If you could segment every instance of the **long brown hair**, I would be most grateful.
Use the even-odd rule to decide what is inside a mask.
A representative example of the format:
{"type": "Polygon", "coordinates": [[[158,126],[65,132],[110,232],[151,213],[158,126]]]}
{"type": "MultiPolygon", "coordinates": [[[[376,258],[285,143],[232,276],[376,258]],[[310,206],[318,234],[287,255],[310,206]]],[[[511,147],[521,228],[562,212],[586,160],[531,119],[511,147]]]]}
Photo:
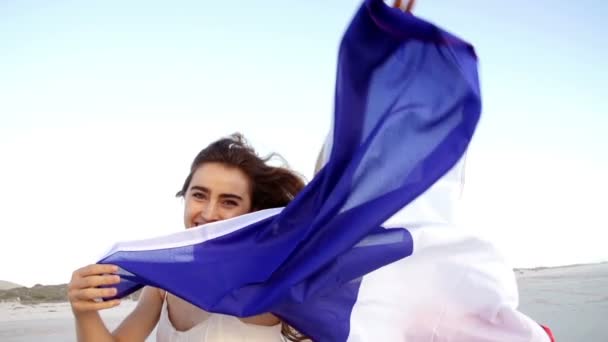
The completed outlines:
{"type": "MultiPolygon", "coordinates": [[[[206,163],[215,162],[239,169],[245,173],[249,179],[251,185],[252,211],[267,209],[286,206],[305,185],[303,178],[287,167],[276,167],[267,164],[272,158],[279,158],[286,164],[279,155],[273,153],[265,157],[260,157],[239,132],[227,137],[217,140],[199,152],[191,164],[190,171],[183,184],[181,190],[177,192],[176,196],[181,197],[185,196],[193,175],[200,166],[206,163]]],[[[282,321],[282,334],[291,341],[305,341],[309,339],[282,321]]]]}
{"type": "Polygon", "coordinates": [[[300,176],[286,167],[275,167],[267,164],[272,158],[281,158],[275,153],[263,158],[258,156],[254,149],[249,145],[241,133],[235,133],[228,137],[217,140],[199,152],[192,162],[189,174],[185,180],[181,190],[177,192],[176,196],[180,197],[184,196],[190,184],[194,173],[201,165],[211,162],[215,162],[240,169],[247,175],[251,183],[252,207],[254,211],[285,206],[304,188],[304,182],[300,176]]]}

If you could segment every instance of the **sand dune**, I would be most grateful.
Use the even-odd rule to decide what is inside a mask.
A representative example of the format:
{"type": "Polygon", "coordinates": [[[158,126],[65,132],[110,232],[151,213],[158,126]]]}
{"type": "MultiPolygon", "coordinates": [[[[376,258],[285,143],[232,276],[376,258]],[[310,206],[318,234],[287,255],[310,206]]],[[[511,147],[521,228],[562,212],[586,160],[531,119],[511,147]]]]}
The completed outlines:
{"type": "Polygon", "coordinates": [[[0,280],[0,290],[8,290],[10,289],[22,287],[23,286],[15,283],[13,283],[8,281],[0,280]]]}

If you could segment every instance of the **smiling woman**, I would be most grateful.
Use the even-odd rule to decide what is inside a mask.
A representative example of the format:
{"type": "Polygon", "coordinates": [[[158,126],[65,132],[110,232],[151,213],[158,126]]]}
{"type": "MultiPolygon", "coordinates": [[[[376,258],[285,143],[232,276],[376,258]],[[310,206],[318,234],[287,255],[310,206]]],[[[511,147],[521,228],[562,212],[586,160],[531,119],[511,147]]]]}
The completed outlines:
{"type": "Polygon", "coordinates": [[[245,214],[251,211],[251,198],[249,194],[251,190],[250,182],[246,173],[239,169],[219,162],[210,162],[200,165],[194,172],[185,193],[180,192],[180,196],[184,197],[186,204],[184,215],[184,225],[189,228],[245,214]]]}
{"type": "Polygon", "coordinates": [[[258,157],[253,149],[248,146],[242,135],[234,134],[229,138],[218,140],[210,145],[196,156],[191,166],[190,172],[177,196],[184,196],[187,200],[189,186],[200,186],[196,181],[203,181],[203,172],[197,172],[201,166],[208,168],[221,168],[222,173],[228,171],[230,176],[223,175],[226,188],[237,192],[232,194],[231,198],[242,204],[244,199],[249,199],[251,208],[247,210],[260,210],[268,208],[282,207],[291,201],[304,185],[301,179],[292,171],[285,168],[268,166],[267,162],[277,155],[273,154],[263,159],[258,157]],[[248,188],[242,187],[247,182],[248,188]],[[251,192],[251,197],[244,196],[251,192]],[[242,188],[237,189],[238,185],[242,188]]]}
{"type": "MultiPolygon", "coordinates": [[[[285,340],[300,341],[306,338],[271,313],[241,318],[207,312],[180,298],[161,289],[150,287],[144,288],[138,306],[112,334],[108,331],[98,314],[98,310],[119,305],[118,301],[98,301],[99,298],[110,297],[116,293],[114,288],[97,288],[102,285],[115,285],[120,281],[119,277],[111,274],[117,272],[112,265],[91,265],[76,271],[69,286],[69,296],[76,319],[79,340],[86,341],[104,336],[107,341],[121,341],[144,340],[157,325],[157,341],[184,341],[206,335],[209,341],[221,340],[246,339],[250,341],[281,341],[285,340]]],[[[184,198],[184,225],[186,229],[217,221],[229,219],[255,211],[286,206],[305,185],[302,179],[294,172],[284,167],[271,166],[267,164],[275,155],[262,158],[249,146],[241,134],[234,134],[209,145],[196,156],[181,189],[176,195],[184,198]]]]}

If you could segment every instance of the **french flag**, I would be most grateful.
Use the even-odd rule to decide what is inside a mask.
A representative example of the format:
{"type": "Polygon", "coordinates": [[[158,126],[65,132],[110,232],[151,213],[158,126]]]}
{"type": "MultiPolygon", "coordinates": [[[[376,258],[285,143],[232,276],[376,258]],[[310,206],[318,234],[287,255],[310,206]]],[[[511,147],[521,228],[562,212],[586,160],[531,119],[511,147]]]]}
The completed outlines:
{"type": "Polygon", "coordinates": [[[147,285],[165,289],[205,310],[242,317],[271,312],[316,341],[551,341],[542,326],[517,310],[518,292],[513,272],[493,246],[453,224],[454,211],[462,186],[464,157],[480,117],[481,104],[476,55],[470,44],[430,23],[386,5],[383,0],[366,0],[356,13],[341,41],[337,69],[333,125],[325,145],[322,170],[287,207],[265,210],[152,239],[118,243],[98,262],[120,265],[122,278],[117,297],[123,297],[147,285]]]}

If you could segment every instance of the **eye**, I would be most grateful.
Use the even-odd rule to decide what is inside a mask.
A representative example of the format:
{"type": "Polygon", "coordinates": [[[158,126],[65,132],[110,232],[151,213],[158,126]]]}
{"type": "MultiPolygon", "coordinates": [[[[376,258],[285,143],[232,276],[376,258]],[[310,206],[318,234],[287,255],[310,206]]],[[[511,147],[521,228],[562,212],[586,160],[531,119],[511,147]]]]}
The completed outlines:
{"type": "Polygon", "coordinates": [[[238,203],[236,201],[232,200],[226,200],[222,202],[224,203],[224,205],[229,207],[233,207],[238,206],[238,203]]]}
{"type": "Polygon", "coordinates": [[[193,192],[191,196],[197,199],[205,199],[206,197],[204,193],[200,192],[196,191],[198,192],[193,192]]]}

